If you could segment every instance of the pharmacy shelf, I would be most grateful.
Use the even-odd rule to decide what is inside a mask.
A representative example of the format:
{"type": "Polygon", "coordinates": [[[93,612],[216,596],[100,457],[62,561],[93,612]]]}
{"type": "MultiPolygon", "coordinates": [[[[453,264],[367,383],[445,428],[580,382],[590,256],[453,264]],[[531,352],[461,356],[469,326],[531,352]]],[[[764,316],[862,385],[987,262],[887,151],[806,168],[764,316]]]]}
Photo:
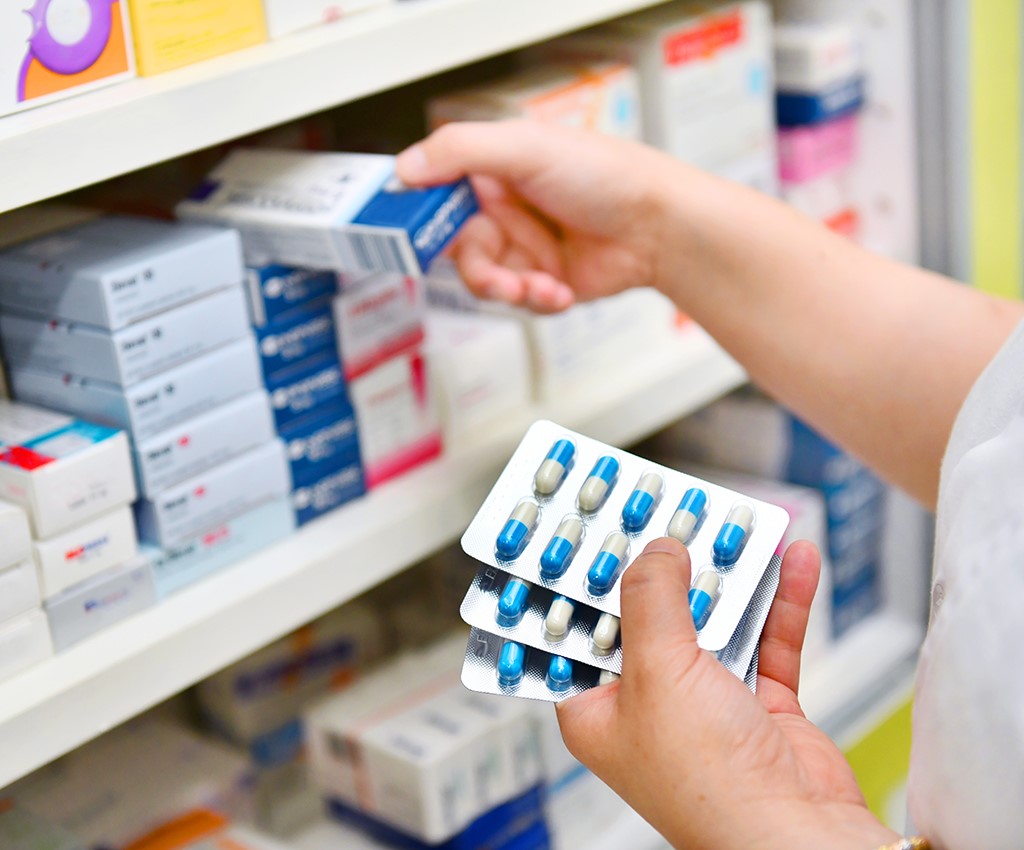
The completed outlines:
{"type": "Polygon", "coordinates": [[[0,186],[0,213],[323,110],[421,78],[651,6],[654,0],[404,0],[285,38],[154,77],[137,79],[0,119],[0,162],[18,166],[5,169],[0,186]]]}
{"type": "Polygon", "coordinates": [[[744,372],[699,330],[692,328],[641,355],[618,372],[596,375],[554,403],[536,406],[451,450],[446,456],[301,529],[286,540],[211,577],[22,674],[0,685],[0,788],[379,583],[459,537],[532,420],[547,417],[610,443],[624,445],[643,438],[744,382],[744,372]]]}
{"type": "Polygon", "coordinates": [[[924,636],[923,624],[919,620],[884,610],[852,628],[824,655],[805,669],[801,680],[800,701],[807,716],[836,740],[844,738],[852,727],[862,720],[865,711],[891,683],[893,678],[903,675],[907,667],[914,664],[924,636]]]}

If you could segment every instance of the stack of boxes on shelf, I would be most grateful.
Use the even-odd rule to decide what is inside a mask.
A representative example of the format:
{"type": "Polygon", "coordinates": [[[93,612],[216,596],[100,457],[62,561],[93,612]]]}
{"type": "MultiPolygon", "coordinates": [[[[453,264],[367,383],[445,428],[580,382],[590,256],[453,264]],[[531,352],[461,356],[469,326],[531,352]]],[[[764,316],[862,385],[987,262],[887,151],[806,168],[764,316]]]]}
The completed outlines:
{"type": "Polygon", "coordinates": [[[337,286],[337,276],[332,270],[318,271],[275,265],[248,268],[247,273],[250,316],[259,348],[263,378],[271,403],[276,431],[285,444],[293,485],[292,503],[299,526],[366,492],[356,424],[337,348],[332,302],[337,286]]]}
{"type": "MultiPolygon", "coordinates": [[[[275,437],[241,287],[243,274],[237,235],[227,230],[123,217],[105,217],[29,241],[0,255],[0,331],[15,397],[123,430],[131,438],[139,496],[135,514],[160,594],[179,585],[179,577],[223,562],[223,552],[230,550],[236,557],[288,532],[294,523],[286,497],[291,486],[283,446],[275,437]],[[244,551],[239,551],[233,528],[240,523],[250,529],[244,551]]],[[[132,519],[123,513],[126,528],[132,519]]]]}
{"type": "Polygon", "coordinates": [[[40,607],[41,600],[36,568],[33,562],[32,542],[27,517],[24,511],[16,505],[0,502],[0,616],[0,681],[48,657],[53,652],[45,616],[40,607]]]}
{"type": "Polygon", "coordinates": [[[835,231],[854,238],[859,237],[860,217],[853,171],[857,158],[858,115],[864,103],[864,73],[860,45],[853,26],[837,22],[809,22],[781,23],[775,26],[775,45],[779,162],[782,196],[791,205],[826,224],[835,231]]]}
{"type": "MultiPolygon", "coordinates": [[[[22,588],[13,598],[25,598],[30,579],[24,569],[22,524],[26,516],[32,537],[29,553],[34,577],[47,614],[56,648],[60,650],[110,621],[152,603],[153,589],[146,570],[139,571],[133,560],[138,547],[129,504],[136,497],[128,443],[124,432],[5,400],[0,403],[0,497],[18,508],[4,504],[1,512],[11,524],[6,530],[11,536],[11,556],[6,535],[2,538],[5,561],[12,557],[23,565],[5,578],[22,588]]],[[[47,619],[36,611],[23,615],[20,656],[35,658],[50,641],[28,640],[31,633],[46,632],[47,619]]]]}

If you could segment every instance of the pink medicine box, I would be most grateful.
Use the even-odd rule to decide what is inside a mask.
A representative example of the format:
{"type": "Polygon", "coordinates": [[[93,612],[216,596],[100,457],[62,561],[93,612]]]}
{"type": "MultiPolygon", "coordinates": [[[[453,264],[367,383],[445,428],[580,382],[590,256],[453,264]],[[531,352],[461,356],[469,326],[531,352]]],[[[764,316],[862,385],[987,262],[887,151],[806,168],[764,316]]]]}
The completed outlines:
{"type": "Polygon", "coordinates": [[[780,129],[778,133],[779,169],[780,178],[787,182],[803,182],[843,169],[851,163],[857,153],[857,115],[851,115],[817,125],[780,129]]]}

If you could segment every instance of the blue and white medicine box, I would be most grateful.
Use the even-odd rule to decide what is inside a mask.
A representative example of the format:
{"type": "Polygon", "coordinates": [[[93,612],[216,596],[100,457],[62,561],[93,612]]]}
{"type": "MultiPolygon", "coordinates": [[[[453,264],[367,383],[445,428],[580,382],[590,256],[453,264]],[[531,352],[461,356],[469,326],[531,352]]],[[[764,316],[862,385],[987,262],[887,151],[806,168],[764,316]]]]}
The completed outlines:
{"type": "Polygon", "coordinates": [[[354,436],[349,441],[340,466],[335,471],[312,483],[296,487],[292,494],[292,503],[295,510],[296,523],[300,526],[366,493],[365,477],[360,459],[358,443],[354,436]]]}
{"type": "Polygon", "coordinates": [[[279,435],[284,442],[294,484],[297,487],[315,482],[349,464],[354,445],[358,453],[355,415],[351,407],[343,414],[332,410],[326,414],[316,413],[296,420],[280,430],[279,435]]]}
{"type": "Polygon", "coordinates": [[[289,498],[285,497],[267,503],[249,512],[210,529],[183,544],[167,549],[145,546],[140,551],[147,558],[152,569],[158,597],[162,598],[205,577],[282,539],[295,529],[295,519],[289,498]]]}
{"type": "Polygon", "coordinates": [[[318,414],[344,416],[350,411],[351,406],[341,365],[334,350],[329,350],[274,377],[265,384],[270,397],[276,425],[279,431],[298,419],[314,412],[318,414]]]}
{"type": "Polygon", "coordinates": [[[464,221],[477,210],[477,202],[468,181],[426,190],[406,190],[394,181],[394,157],[388,155],[239,149],[213,170],[200,187],[176,208],[180,218],[236,228],[241,236],[246,262],[255,266],[274,263],[355,273],[389,271],[420,277],[424,265],[444,247],[464,221]]]}
{"type": "Polygon", "coordinates": [[[327,297],[314,304],[308,305],[308,309],[296,314],[290,314],[255,330],[264,378],[268,381],[290,368],[322,352],[330,352],[338,359],[336,343],[335,323],[331,298],[327,297]]]}
{"type": "Polygon", "coordinates": [[[776,95],[777,124],[781,127],[792,127],[818,124],[858,112],[864,106],[865,90],[864,76],[858,76],[832,85],[825,89],[815,92],[802,92],[778,91],[776,95]]]}
{"type": "Polygon", "coordinates": [[[316,305],[321,299],[336,294],[338,287],[337,274],[333,271],[290,267],[277,264],[269,264],[259,267],[249,267],[246,272],[246,291],[251,323],[256,328],[281,320],[305,309],[310,305],[316,305]]]}

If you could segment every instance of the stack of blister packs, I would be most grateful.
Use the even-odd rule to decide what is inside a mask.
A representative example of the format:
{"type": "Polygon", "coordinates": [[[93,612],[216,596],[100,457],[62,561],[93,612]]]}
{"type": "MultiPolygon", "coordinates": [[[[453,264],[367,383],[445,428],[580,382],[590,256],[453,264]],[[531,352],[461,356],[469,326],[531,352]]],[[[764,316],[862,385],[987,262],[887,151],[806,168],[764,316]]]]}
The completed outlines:
{"type": "Polygon", "coordinates": [[[621,574],[650,541],[663,536],[675,537],[689,548],[693,570],[688,613],[698,629],[698,643],[753,689],[756,685],[758,641],[779,582],[781,560],[777,551],[790,519],[783,509],[631,455],[545,420],[533,424],[462,538],[463,550],[482,564],[461,606],[462,617],[472,628],[461,679],[468,688],[480,692],[556,701],[617,679],[622,670],[619,591],[621,574]]]}

